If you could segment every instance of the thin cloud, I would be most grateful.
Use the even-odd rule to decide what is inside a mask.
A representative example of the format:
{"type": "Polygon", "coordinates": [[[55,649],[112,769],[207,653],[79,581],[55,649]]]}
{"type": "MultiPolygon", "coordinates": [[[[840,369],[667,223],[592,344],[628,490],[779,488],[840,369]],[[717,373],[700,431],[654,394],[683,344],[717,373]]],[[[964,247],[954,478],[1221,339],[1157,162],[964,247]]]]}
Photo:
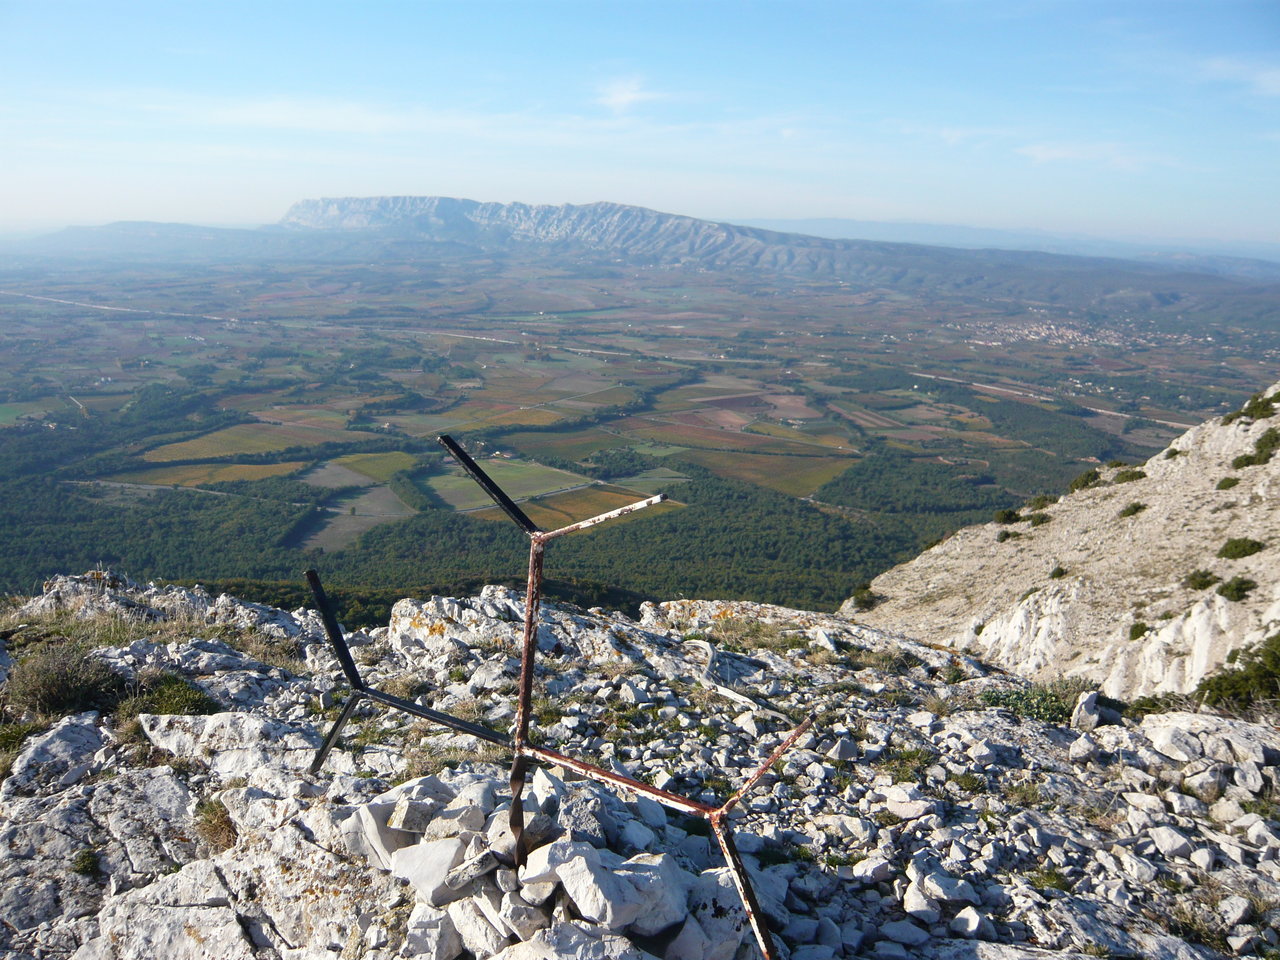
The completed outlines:
{"type": "Polygon", "coordinates": [[[1029,144],[1016,148],[1015,152],[1032,160],[1037,164],[1066,163],[1080,163],[1128,172],[1137,172],[1156,167],[1176,167],[1181,165],[1171,158],[1134,149],[1125,145],[1113,142],[1084,142],[1058,141],[1029,144]]]}
{"type": "Polygon", "coordinates": [[[665,99],[665,95],[645,89],[642,80],[638,78],[622,78],[610,82],[599,88],[599,93],[594,102],[611,110],[616,114],[624,113],[637,104],[665,99]]]}
{"type": "Polygon", "coordinates": [[[215,105],[205,110],[202,120],[217,125],[326,133],[376,134],[407,132],[421,125],[422,119],[411,112],[386,111],[355,102],[324,102],[281,98],[256,100],[215,105]]]}
{"type": "Polygon", "coordinates": [[[992,126],[969,126],[957,125],[935,126],[922,126],[909,124],[902,127],[904,134],[919,135],[941,140],[949,146],[956,146],[1005,139],[1017,135],[1016,131],[1008,127],[992,126]]]}
{"type": "Polygon", "coordinates": [[[1218,57],[1201,62],[1201,69],[1204,76],[1210,79],[1231,81],[1243,84],[1257,95],[1271,97],[1280,96],[1280,66],[1259,63],[1230,57],[1218,57]]]}

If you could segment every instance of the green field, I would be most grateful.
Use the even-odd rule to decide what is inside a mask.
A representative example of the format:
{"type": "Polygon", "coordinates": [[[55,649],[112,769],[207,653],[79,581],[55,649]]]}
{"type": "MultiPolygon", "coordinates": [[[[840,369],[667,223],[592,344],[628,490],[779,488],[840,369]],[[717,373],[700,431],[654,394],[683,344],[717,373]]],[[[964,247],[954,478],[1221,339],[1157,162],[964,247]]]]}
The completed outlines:
{"type": "MultiPolygon", "coordinates": [[[[545,530],[552,530],[620,508],[644,499],[647,495],[610,485],[597,485],[578,490],[531,499],[522,505],[522,509],[531,520],[545,530]]],[[[507,520],[505,514],[495,506],[491,509],[476,512],[474,516],[488,520],[507,520]]],[[[677,504],[665,503],[644,509],[644,514],[676,508],[677,504]]]]}
{"type": "MultiPolygon", "coordinates": [[[[517,500],[540,496],[570,487],[591,482],[588,478],[528,461],[511,461],[500,459],[484,460],[480,465],[511,498],[517,500]]],[[[455,472],[430,476],[425,482],[444,501],[458,510],[471,510],[491,505],[492,501],[476,483],[457,467],[455,472]]]]}
{"type": "Polygon", "coordinates": [[[687,482],[688,477],[669,468],[659,467],[635,475],[623,478],[617,478],[615,482],[619,486],[645,494],[651,495],[669,487],[673,484],[687,482]]]}
{"type": "Polygon", "coordinates": [[[618,429],[630,437],[661,444],[708,450],[725,450],[800,455],[818,452],[818,445],[795,443],[770,437],[724,429],[715,429],[679,424],[672,424],[632,417],[618,424],[618,429]]]}
{"type": "Polygon", "coordinates": [[[38,414],[51,408],[50,402],[45,401],[6,403],[0,404],[0,426],[8,426],[14,424],[20,417],[38,414]]]}
{"type": "MultiPolygon", "coordinates": [[[[254,410],[253,414],[267,422],[278,421],[284,424],[319,428],[342,429],[348,423],[348,415],[345,408],[341,410],[323,406],[304,406],[300,407],[278,407],[254,410]]],[[[349,401],[351,408],[359,407],[360,403],[349,401]]]]}
{"type": "Polygon", "coordinates": [[[193,486],[225,481],[254,480],[287,475],[305,466],[304,462],[297,461],[272,464],[198,464],[161,467],[145,471],[122,473],[106,478],[113,481],[147,484],[193,486]]]}
{"type": "Polygon", "coordinates": [[[235,425],[191,440],[166,445],[147,452],[142,459],[154,462],[191,459],[209,459],[236,454],[266,453],[298,446],[308,446],[328,442],[350,442],[375,436],[371,434],[344,430],[253,423],[235,425]]]}
{"type": "Polygon", "coordinates": [[[385,453],[355,454],[336,458],[333,463],[343,466],[375,481],[387,482],[395,473],[412,468],[417,460],[413,455],[399,451],[385,453]]]}
{"type": "Polygon", "coordinates": [[[583,460],[599,450],[628,446],[628,440],[606,431],[594,427],[586,429],[550,432],[524,433],[516,431],[505,435],[502,440],[503,444],[509,444],[530,457],[546,456],[569,460],[583,460]]]}
{"type": "Polygon", "coordinates": [[[853,461],[846,458],[774,456],[722,451],[691,450],[681,455],[682,459],[704,467],[721,477],[745,481],[796,497],[806,497],[849,467],[853,461]]]}

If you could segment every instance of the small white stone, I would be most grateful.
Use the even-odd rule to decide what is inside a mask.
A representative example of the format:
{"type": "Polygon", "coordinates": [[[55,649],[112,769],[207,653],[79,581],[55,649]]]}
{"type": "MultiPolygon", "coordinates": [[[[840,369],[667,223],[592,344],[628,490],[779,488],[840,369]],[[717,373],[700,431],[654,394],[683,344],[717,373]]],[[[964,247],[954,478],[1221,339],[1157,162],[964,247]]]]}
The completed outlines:
{"type": "Polygon", "coordinates": [[[880,934],[891,941],[908,946],[918,946],[930,940],[930,933],[910,921],[903,920],[901,921],[891,921],[880,926],[880,934]]]}
{"type": "Polygon", "coordinates": [[[1168,857],[1179,857],[1186,858],[1190,856],[1192,852],[1191,842],[1180,832],[1172,827],[1166,826],[1160,826],[1151,829],[1148,835],[1162,853],[1168,857]]]}

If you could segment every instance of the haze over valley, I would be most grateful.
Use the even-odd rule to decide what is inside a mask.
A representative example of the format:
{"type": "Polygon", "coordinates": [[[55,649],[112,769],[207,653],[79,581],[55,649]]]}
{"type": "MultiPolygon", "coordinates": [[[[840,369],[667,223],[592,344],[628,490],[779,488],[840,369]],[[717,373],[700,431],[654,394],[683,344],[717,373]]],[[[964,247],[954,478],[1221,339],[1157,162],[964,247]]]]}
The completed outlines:
{"type": "Polygon", "coordinates": [[[1280,287],[1124,260],[825,239],[744,228],[621,205],[533,206],[426,197],[302,200],[274,226],[251,231],[140,222],[71,229],[9,248],[0,268],[4,348],[3,465],[9,538],[0,553],[5,588],[20,591],[61,570],[104,564],[141,576],[286,582],[314,563],[340,588],[374,593],[521,578],[521,549],[482,493],[445,460],[433,437],[447,432],[464,442],[543,526],[558,526],[661,491],[672,498],[662,512],[558,544],[551,571],[568,594],[625,601],[677,592],[834,608],[862,583],[941,536],[1039,494],[1062,492],[1074,476],[1101,462],[1144,459],[1197,420],[1232,409],[1280,370],[1280,287]]]}

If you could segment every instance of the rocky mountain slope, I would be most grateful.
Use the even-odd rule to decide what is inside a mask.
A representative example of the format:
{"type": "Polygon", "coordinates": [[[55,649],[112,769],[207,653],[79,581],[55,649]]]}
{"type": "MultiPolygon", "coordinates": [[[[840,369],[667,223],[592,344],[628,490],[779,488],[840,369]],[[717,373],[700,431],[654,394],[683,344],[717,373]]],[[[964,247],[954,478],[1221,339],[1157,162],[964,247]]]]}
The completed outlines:
{"type": "MultiPolygon", "coordinates": [[[[744,960],[758,955],[734,890],[700,823],[548,768],[535,773],[525,801],[538,842],[523,870],[512,868],[505,760],[474,740],[366,704],[318,777],[305,769],[345,693],[314,612],[282,612],[197,590],[147,587],[99,574],[59,578],[5,620],[0,674],[7,675],[0,749],[9,748],[13,768],[0,785],[0,957],[93,960],[420,958],[744,960]],[[95,685],[77,701],[52,701],[91,675],[95,685]],[[49,686],[54,664],[68,673],[49,686]]],[[[1269,727],[1202,714],[1169,713],[1124,720],[1099,707],[1089,690],[1032,686],[967,658],[833,617],[749,603],[680,601],[646,606],[639,621],[597,609],[549,606],[541,626],[536,729],[547,742],[697,798],[725,798],[803,713],[817,712],[818,724],[750,795],[735,831],[783,959],[982,960],[1092,956],[1183,958],[1267,954],[1280,940],[1280,830],[1274,798],[1280,783],[1280,736],[1269,727]]],[[[501,728],[512,718],[518,597],[492,586],[477,597],[401,601],[387,627],[349,637],[371,681],[382,689],[501,728]]]]}
{"type": "Polygon", "coordinates": [[[827,277],[902,290],[922,289],[967,295],[1018,290],[1028,298],[1107,299],[1111,307],[1122,301],[1138,308],[1168,305],[1157,293],[1176,285],[1185,310],[1199,294],[1214,297],[1242,289],[1232,281],[1130,261],[1003,250],[967,250],[915,244],[824,238],[710,221],[609,202],[553,205],[484,202],[433,196],[312,198],[296,202],[278,224],[293,235],[367,237],[464,245],[489,251],[601,256],[633,263],[827,277]]]}
{"type": "Polygon", "coordinates": [[[995,522],[962,530],[915,559],[881,574],[870,587],[883,600],[867,611],[851,600],[842,611],[865,624],[967,652],[1028,678],[1079,677],[1098,683],[1105,692],[1124,698],[1161,691],[1187,692],[1222,665],[1232,651],[1259,642],[1280,628],[1280,458],[1271,456],[1280,443],[1279,384],[1234,416],[1196,426],[1140,467],[1100,467],[1096,481],[1054,502],[1023,509],[1017,522],[995,522]]]}

